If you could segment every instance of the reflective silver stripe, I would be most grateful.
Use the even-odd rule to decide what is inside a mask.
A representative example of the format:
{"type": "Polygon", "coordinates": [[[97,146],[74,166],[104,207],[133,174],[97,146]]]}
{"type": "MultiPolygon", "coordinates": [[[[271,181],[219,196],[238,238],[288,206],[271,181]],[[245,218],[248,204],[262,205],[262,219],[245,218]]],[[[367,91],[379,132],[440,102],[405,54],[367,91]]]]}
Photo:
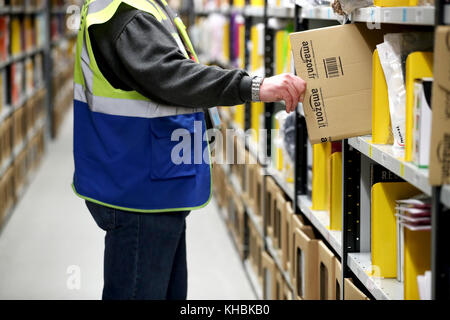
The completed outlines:
{"type": "MultiPolygon", "coordinates": [[[[81,67],[85,85],[84,87],[80,84],[74,84],[74,99],[87,103],[91,111],[101,113],[120,116],[148,118],[153,118],[194,113],[204,111],[200,108],[189,108],[170,106],[160,104],[147,100],[124,99],[96,96],[93,95],[93,88],[94,72],[90,66],[90,58],[87,47],[87,30],[85,27],[81,52],[81,67]]],[[[113,0],[95,0],[89,4],[88,10],[88,14],[100,11],[106,8],[113,0]]],[[[163,24],[167,29],[177,31],[176,26],[173,25],[169,19],[163,19],[163,24]]],[[[176,41],[181,50],[185,52],[184,46],[176,33],[172,32],[176,41]]],[[[163,8],[152,1],[146,0],[157,10],[156,5],[164,12],[163,8]]]]}
{"type": "Polygon", "coordinates": [[[170,106],[159,104],[151,101],[113,98],[96,96],[92,95],[79,84],[74,84],[74,99],[87,103],[91,111],[106,114],[131,117],[153,118],[194,113],[203,111],[199,108],[189,108],[170,106]]]}
{"type": "Polygon", "coordinates": [[[100,11],[104,9],[110,4],[114,1],[111,0],[95,0],[89,4],[88,9],[88,14],[92,14],[100,11]]]}
{"type": "Polygon", "coordinates": [[[80,84],[74,83],[74,99],[79,101],[87,103],[86,95],[85,95],[83,86],[80,84]]]}

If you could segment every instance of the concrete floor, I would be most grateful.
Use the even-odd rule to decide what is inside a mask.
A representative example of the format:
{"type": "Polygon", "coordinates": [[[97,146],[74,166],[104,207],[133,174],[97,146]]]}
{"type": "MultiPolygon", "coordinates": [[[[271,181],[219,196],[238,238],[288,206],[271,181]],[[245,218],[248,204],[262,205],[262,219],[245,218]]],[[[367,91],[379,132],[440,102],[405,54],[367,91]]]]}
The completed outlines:
{"type": "MultiPolygon", "coordinates": [[[[75,196],[70,187],[73,171],[72,148],[72,112],[65,120],[58,139],[48,146],[46,155],[28,189],[0,234],[0,299],[97,299],[101,298],[103,272],[102,267],[104,243],[104,232],[96,226],[83,201],[75,196]]],[[[191,213],[187,219],[187,241],[189,282],[188,299],[255,299],[239,258],[213,200],[207,207],[191,213]]]]}

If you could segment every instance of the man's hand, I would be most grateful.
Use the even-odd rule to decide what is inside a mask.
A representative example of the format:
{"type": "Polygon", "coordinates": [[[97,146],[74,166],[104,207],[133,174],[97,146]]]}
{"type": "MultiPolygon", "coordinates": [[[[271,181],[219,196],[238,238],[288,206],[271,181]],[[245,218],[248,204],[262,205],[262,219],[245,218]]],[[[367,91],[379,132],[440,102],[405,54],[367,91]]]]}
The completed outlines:
{"type": "Polygon", "coordinates": [[[286,73],[263,79],[260,89],[260,100],[263,102],[275,102],[283,100],[285,101],[287,113],[294,111],[298,104],[298,102],[303,102],[305,94],[306,86],[306,82],[301,78],[289,73],[286,73]]]}

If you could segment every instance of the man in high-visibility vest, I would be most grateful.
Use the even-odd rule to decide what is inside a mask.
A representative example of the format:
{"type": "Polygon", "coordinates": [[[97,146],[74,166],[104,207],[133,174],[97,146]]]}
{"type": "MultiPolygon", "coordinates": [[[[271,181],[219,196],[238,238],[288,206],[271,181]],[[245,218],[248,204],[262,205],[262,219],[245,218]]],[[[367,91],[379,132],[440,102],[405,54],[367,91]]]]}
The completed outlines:
{"type": "MultiPolygon", "coordinates": [[[[187,133],[182,138],[191,139],[198,131],[205,132],[204,109],[218,105],[235,105],[250,101],[285,101],[287,111],[293,111],[305,93],[305,82],[296,76],[285,74],[269,78],[250,77],[244,70],[227,70],[200,65],[182,22],[163,0],[87,0],[82,8],[80,29],[78,34],[74,78],[74,156],[75,168],[73,187],[76,194],[85,200],[88,208],[99,227],[106,231],[104,261],[104,278],[103,299],[186,299],[187,279],[185,234],[185,219],[191,210],[205,206],[211,198],[211,167],[208,154],[208,161],[174,163],[171,152],[178,142],[171,140],[172,133],[181,128],[187,133]]],[[[189,159],[195,158],[197,152],[208,149],[208,143],[205,139],[185,155],[189,159]]]]}

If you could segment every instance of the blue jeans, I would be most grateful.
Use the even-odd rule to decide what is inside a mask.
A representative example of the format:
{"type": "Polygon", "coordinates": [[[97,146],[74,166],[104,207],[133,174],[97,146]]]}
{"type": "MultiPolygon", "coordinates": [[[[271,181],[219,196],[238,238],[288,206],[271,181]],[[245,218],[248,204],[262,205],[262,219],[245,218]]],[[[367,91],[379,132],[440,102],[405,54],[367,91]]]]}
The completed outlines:
{"type": "Polygon", "coordinates": [[[103,300],[119,300],[130,299],[145,300],[149,299],[156,300],[185,300],[187,293],[187,270],[185,232],[185,219],[190,211],[159,213],[137,213],[109,208],[101,205],[86,201],[87,206],[98,226],[106,232],[105,241],[104,264],[104,277],[103,300]]]}

